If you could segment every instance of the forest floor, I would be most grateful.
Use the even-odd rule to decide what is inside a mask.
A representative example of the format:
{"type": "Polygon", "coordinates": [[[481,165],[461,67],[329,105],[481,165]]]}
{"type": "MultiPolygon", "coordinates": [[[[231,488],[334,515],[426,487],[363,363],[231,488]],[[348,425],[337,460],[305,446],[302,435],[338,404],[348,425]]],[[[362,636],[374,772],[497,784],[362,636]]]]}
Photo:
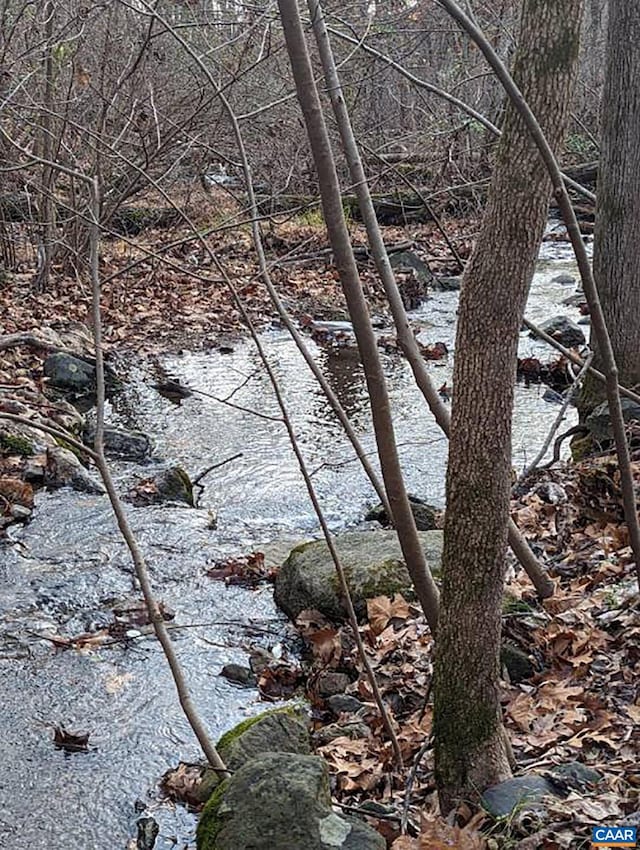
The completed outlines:
{"type": "MultiPolygon", "coordinates": [[[[594,768],[603,776],[598,785],[568,782],[542,809],[525,805],[512,816],[497,822],[468,808],[455,824],[438,819],[430,742],[432,709],[427,701],[434,645],[420,612],[402,597],[371,599],[362,633],[378,679],[393,715],[406,768],[394,765],[392,749],[374,709],[363,715],[370,732],[361,738],[339,737],[319,747],[334,777],[336,801],[348,811],[374,801],[379,807],[368,819],[399,850],[450,847],[471,850],[484,847],[561,848],[587,846],[591,825],[633,822],[640,810],[640,704],[640,624],[636,615],[637,584],[623,519],[617,465],[611,454],[535,473],[512,503],[512,517],[548,565],[556,584],[556,595],[540,604],[521,572],[511,574],[507,592],[516,602],[504,615],[504,637],[527,654],[533,669],[519,682],[502,681],[504,717],[519,768],[545,774],[555,765],[577,761],[594,768]]],[[[184,348],[217,348],[245,331],[224,279],[203,246],[179,229],[146,231],[142,240],[115,236],[103,242],[101,264],[106,351],[135,351],[142,356],[184,348]]],[[[273,264],[273,281],[294,318],[344,319],[344,303],[317,213],[287,219],[264,234],[270,260],[290,253],[286,263],[273,264]]],[[[3,282],[0,292],[0,336],[48,327],[67,330],[89,324],[90,294],[85,275],[54,268],[54,285],[44,294],[33,293],[27,257],[23,269],[3,282]]],[[[305,671],[282,669],[259,683],[271,699],[304,676],[318,731],[329,721],[315,683],[321,670],[348,671],[353,681],[349,691],[366,705],[372,698],[348,629],[305,616],[297,626],[309,644],[312,660],[305,671]]],[[[199,228],[213,231],[206,238],[259,328],[269,324],[274,316],[252,255],[248,225],[234,223],[236,211],[204,196],[194,199],[199,228]]],[[[458,269],[435,225],[384,228],[388,244],[410,243],[435,273],[452,274],[458,269]]],[[[3,351],[0,385],[42,390],[41,356],[27,348],[3,351]]],[[[446,228],[463,258],[471,252],[473,222],[446,221],[446,228]]],[[[363,287],[375,309],[381,308],[382,297],[371,262],[361,263],[363,287]]],[[[363,228],[351,222],[354,245],[365,246],[363,228]]],[[[633,469],[640,482],[640,462],[633,469]]]]}
{"type": "MultiPolygon", "coordinates": [[[[262,328],[277,315],[259,275],[249,227],[238,208],[222,195],[197,192],[187,203],[186,210],[194,219],[205,244],[199,242],[187,226],[174,225],[169,229],[148,228],[142,235],[129,237],[117,234],[101,240],[102,309],[106,349],[165,353],[179,348],[208,349],[247,330],[221,269],[228,275],[252,322],[262,328]]],[[[280,216],[277,224],[264,225],[264,243],[273,281],[285,305],[296,319],[308,314],[317,319],[345,319],[344,300],[318,210],[280,216]]],[[[41,294],[33,292],[33,251],[24,243],[18,272],[7,275],[0,288],[0,335],[74,322],[90,325],[91,294],[86,269],[74,270],[54,263],[50,290],[41,294]]],[[[386,245],[412,247],[428,264],[433,273],[459,274],[458,266],[437,227],[432,223],[385,227],[386,245]]],[[[448,220],[443,223],[461,258],[469,256],[473,238],[474,220],[448,220]]],[[[383,292],[371,260],[363,258],[360,267],[363,289],[374,311],[383,305],[383,292]]],[[[348,222],[354,247],[364,253],[367,238],[362,224],[348,222]]]]}

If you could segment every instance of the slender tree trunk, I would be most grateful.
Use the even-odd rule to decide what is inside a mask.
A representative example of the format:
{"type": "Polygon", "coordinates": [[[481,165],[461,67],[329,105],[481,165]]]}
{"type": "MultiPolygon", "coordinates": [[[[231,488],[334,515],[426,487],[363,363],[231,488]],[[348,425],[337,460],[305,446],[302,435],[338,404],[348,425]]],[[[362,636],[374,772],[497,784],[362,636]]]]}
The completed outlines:
{"type": "MultiPolygon", "coordinates": [[[[637,238],[640,231],[640,81],[640,4],[625,0],[612,0],[609,4],[609,21],[605,88],[594,250],[594,273],[619,372],[619,383],[636,390],[640,384],[640,243],[637,238]]],[[[586,379],[580,410],[584,415],[606,398],[605,388],[593,375],[586,379]]],[[[604,367],[596,333],[591,333],[591,346],[595,353],[594,366],[600,370],[604,367]]]]}
{"type": "MultiPolygon", "coordinates": [[[[509,513],[511,462],[511,427],[517,348],[520,328],[546,218],[551,184],[546,167],[515,108],[508,105],[485,215],[474,253],[464,276],[459,309],[448,471],[441,616],[436,658],[434,727],[437,777],[442,810],[447,812],[461,800],[474,798],[488,786],[511,775],[506,740],[500,719],[499,662],[504,565],[509,513]]],[[[519,45],[515,58],[514,77],[545,132],[553,150],[559,150],[564,136],[578,55],[582,0],[524,0],[519,45]]]]}
{"type": "MultiPolygon", "coordinates": [[[[398,342],[412,369],[415,380],[438,424],[448,437],[450,424],[449,412],[432,382],[410,325],[388,256],[376,214],[337,70],[322,7],[319,0],[307,0],[328,89],[355,191],[376,266],[385,290],[395,324],[398,342]]],[[[541,598],[547,598],[553,594],[553,583],[543,569],[514,523],[510,521],[508,532],[509,542],[515,554],[530,577],[541,598]]]]}
{"type": "Polygon", "coordinates": [[[39,211],[40,241],[38,247],[38,267],[33,286],[37,292],[43,292],[48,288],[55,245],[55,203],[53,197],[55,174],[53,167],[49,164],[53,158],[52,154],[54,149],[52,116],[54,93],[54,59],[53,55],[54,9],[53,0],[45,0],[43,7],[44,32],[45,42],[43,49],[45,53],[43,64],[44,83],[43,100],[43,109],[41,115],[41,127],[40,154],[45,161],[42,166],[42,177],[40,187],[39,211]]]}
{"type": "Polygon", "coordinates": [[[398,456],[387,388],[377,346],[344,218],[341,194],[332,151],[309,56],[296,0],[277,0],[298,97],[303,113],[317,171],[326,226],[356,336],[367,383],[378,452],[384,482],[398,537],[412,581],[430,627],[435,631],[438,614],[438,591],[427,566],[406,491],[398,456]]]}

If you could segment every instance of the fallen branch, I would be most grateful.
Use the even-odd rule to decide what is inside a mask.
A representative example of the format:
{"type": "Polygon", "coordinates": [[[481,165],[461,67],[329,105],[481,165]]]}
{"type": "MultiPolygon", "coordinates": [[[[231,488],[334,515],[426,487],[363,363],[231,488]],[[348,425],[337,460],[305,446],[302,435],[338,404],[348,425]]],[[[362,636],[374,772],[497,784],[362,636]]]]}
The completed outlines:
{"type": "Polygon", "coordinates": [[[201,486],[200,482],[211,472],[226,465],[231,462],[243,456],[243,452],[240,452],[222,461],[208,467],[192,479],[192,486],[201,486]]]}

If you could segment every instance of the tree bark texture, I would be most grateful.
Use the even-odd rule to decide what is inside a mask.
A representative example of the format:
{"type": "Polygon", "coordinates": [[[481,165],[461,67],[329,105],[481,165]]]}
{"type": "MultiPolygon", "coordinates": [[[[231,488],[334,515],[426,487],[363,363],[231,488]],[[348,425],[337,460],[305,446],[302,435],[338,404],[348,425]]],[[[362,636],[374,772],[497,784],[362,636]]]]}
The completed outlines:
{"type": "MultiPolygon", "coordinates": [[[[640,385],[640,241],[640,146],[638,142],[640,134],[640,5],[623,0],[610,0],[606,71],[594,248],[594,274],[619,373],[619,384],[634,389],[640,385]]],[[[590,375],[586,380],[581,405],[583,416],[605,399],[605,387],[590,375]]],[[[596,337],[592,330],[591,346],[595,353],[594,366],[602,370],[603,362],[596,337]]]]}
{"type": "MultiPolygon", "coordinates": [[[[499,662],[504,565],[509,514],[512,413],[519,332],[546,218],[551,184],[546,168],[514,107],[508,104],[487,205],[476,248],[463,277],[456,342],[443,561],[442,605],[436,656],[434,730],[437,780],[443,812],[452,809],[460,800],[473,799],[488,786],[511,775],[505,735],[500,721],[499,662]]],[[[554,151],[559,150],[565,134],[578,55],[583,0],[524,0],[519,45],[514,62],[514,79],[534,111],[554,151]]]]}

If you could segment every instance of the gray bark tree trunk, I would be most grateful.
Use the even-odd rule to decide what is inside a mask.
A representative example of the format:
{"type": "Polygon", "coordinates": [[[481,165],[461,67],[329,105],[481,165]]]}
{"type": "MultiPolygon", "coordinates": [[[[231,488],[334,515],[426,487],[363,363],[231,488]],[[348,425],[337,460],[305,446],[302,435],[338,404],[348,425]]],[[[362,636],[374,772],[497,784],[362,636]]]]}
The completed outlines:
{"type": "MultiPolygon", "coordinates": [[[[640,385],[640,244],[638,240],[640,229],[640,90],[640,5],[623,0],[610,0],[606,71],[594,251],[594,273],[619,372],[619,383],[635,389],[640,385]]],[[[606,398],[604,386],[590,375],[585,382],[581,405],[583,415],[606,398]]],[[[602,357],[596,337],[592,332],[591,345],[595,353],[594,366],[602,370],[602,357]]]]}
{"type": "MultiPolygon", "coordinates": [[[[464,276],[459,309],[448,471],[442,594],[434,680],[434,723],[436,774],[442,810],[447,812],[462,800],[473,799],[488,786],[511,775],[508,748],[500,717],[499,668],[504,562],[509,514],[512,411],[519,332],[546,218],[551,184],[546,168],[514,107],[508,104],[488,201],[476,248],[464,276]]],[[[524,0],[519,45],[514,62],[514,78],[545,132],[553,150],[559,150],[565,134],[578,55],[583,0],[524,0]]]]}

